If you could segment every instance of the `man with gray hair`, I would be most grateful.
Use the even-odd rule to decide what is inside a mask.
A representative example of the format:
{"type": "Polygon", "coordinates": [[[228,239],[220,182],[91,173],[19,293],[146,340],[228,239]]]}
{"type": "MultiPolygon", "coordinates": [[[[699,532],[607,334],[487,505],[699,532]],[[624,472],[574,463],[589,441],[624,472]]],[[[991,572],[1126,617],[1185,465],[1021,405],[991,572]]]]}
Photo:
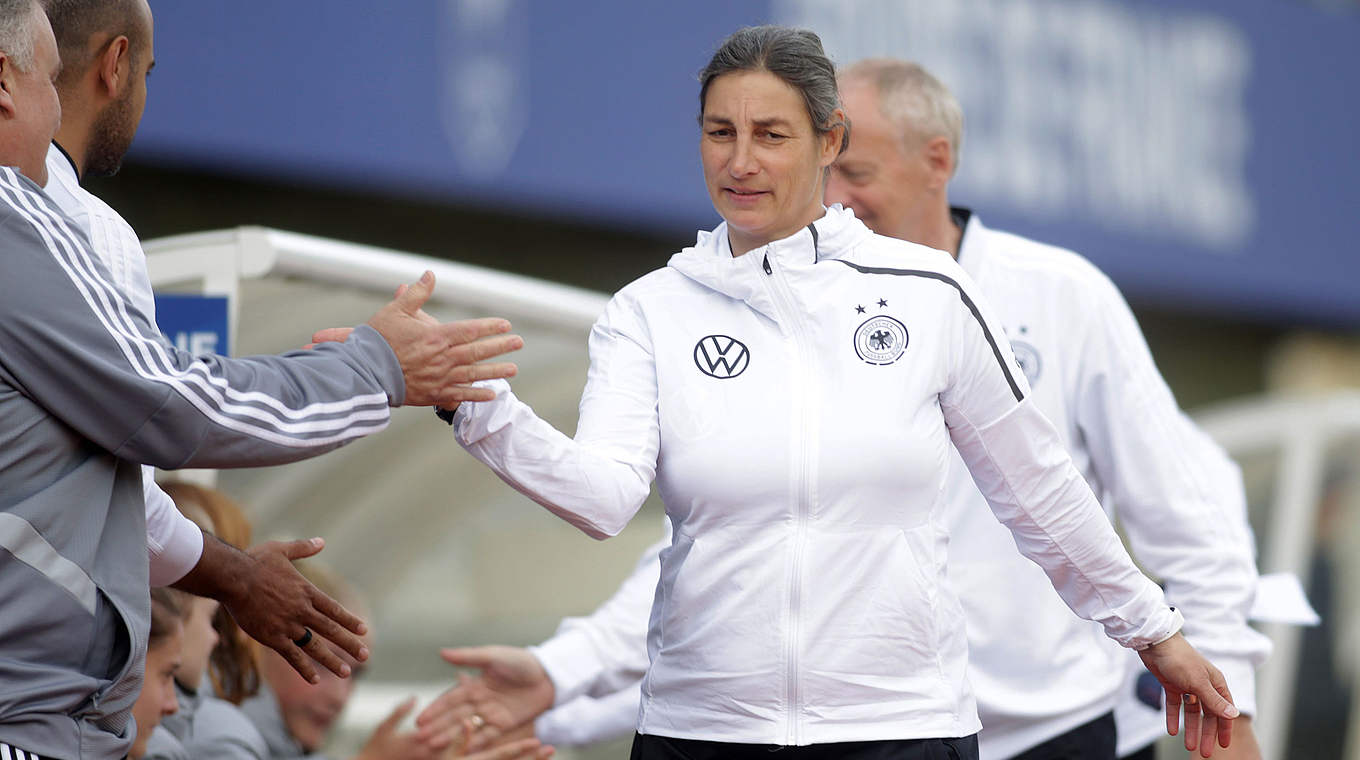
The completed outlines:
{"type": "MultiPolygon", "coordinates": [[[[1260,759],[1248,716],[1255,712],[1254,668],[1266,657],[1270,643],[1246,624],[1257,581],[1240,471],[1181,411],[1158,372],[1132,313],[1113,284],[1085,260],[1071,252],[989,229],[970,210],[950,207],[947,190],[958,163],[963,127],[963,111],[948,89],[919,65],[881,58],[852,65],[839,73],[843,106],[853,126],[850,145],[832,167],[825,202],[845,204],[876,233],[924,244],[954,255],[999,313],[1039,408],[1058,428],[1069,453],[1113,519],[1115,508],[1142,566],[1165,581],[1167,598],[1184,612],[1186,637],[1221,669],[1244,716],[1234,721],[1232,743],[1219,757],[1260,759]]],[[[969,673],[984,728],[978,735],[983,760],[1112,760],[1117,754],[1151,758],[1151,743],[1166,726],[1159,704],[1142,707],[1135,696],[1137,659],[1127,656],[1063,604],[1040,569],[1020,555],[1009,532],[993,517],[956,453],[946,491],[950,583],[964,608],[969,642],[969,673]]],[[[472,714],[485,742],[534,719],[538,738],[558,745],[595,741],[625,732],[638,704],[636,678],[645,670],[647,617],[662,543],[654,545],[619,591],[589,617],[567,620],[553,638],[536,648],[485,647],[444,651],[450,663],[482,670],[482,675],[446,693],[420,717],[427,731],[472,714]]],[[[1199,729],[1198,706],[1187,703],[1186,747],[1206,755],[1213,748],[1210,716],[1199,729]]]]}
{"type": "MultiPolygon", "coordinates": [[[[342,343],[282,356],[239,359],[188,356],[163,340],[145,315],[119,291],[85,230],[61,211],[41,187],[47,180],[46,153],[62,117],[55,85],[62,64],[51,28],[38,0],[0,0],[0,248],[6,253],[0,266],[0,756],[7,758],[118,758],[133,741],[128,712],[142,680],[149,611],[146,525],[141,463],[171,468],[268,465],[309,458],[386,427],[392,405],[450,405],[491,395],[467,384],[515,373],[513,364],[475,364],[523,344],[502,319],[439,325],[419,311],[435,285],[429,273],[342,343]]],[[[218,554],[223,563],[206,568],[202,560],[180,584],[190,591],[212,594],[237,610],[276,608],[285,612],[256,618],[252,635],[279,651],[300,671],[314,675],[313,660],[342,675],[348,671],[325,638],[364,660],[363,623],[306,583],[291,581],[291,558],[320,549],[316,541],[277,545],[264,552],[218,554]],[[264,577],[286,582],[259,585],[264,577]]],[[[130,47],[128,35],[116,34],[110,44],[130,47]]],[[[113,67],[121,81],[128,68],[113,67]]]]}
{"type": "MultiPolygon", "coordinates": [[[[971,210],[949,206],[948,185],[958,166],[963,134],[963,111],[950,91],[919,64],[893,59],[869,59],[843,69],[839,74],[844,105],[855,126],[854,142],[834,167],[825,200],[846,205],[878,234],[919,242],[952,254],[999,312],[1040,409],[1059,430],[1070,453],[1113,520],[1117,516],[1141,566],[1164,583],[1168,600],[1184,612],[1186,637],[1222,669],[1244,718],[1235,722],[1232,746],[1218,756],[1260,757],[1248,718],[1255,712],[1255,667],[1266,658],[1270,643],[1246,624],[1258,582],[1240,472],[1222,451],[1180,411],[1154,363],[1133,314],[1112,282],[1076,253],[987,228],[971,210]]],[[[1089,747],[1081,757],[1113,757],[1143,753],[1159,734],[1160,704],[1141,706],[1137,697],[1138,661],[1111,647],[1034,578],[1036,568],[1022,560],[997,523],[976,513],[982,502],[967,478],[957,478],[950,491],[950,580],[964,606],[969,635],[970,673],[985,729],[980,736],[983,757],[1037,760],[1059,757],[1072,746],[1089,747]]],[[[1194,732],[1186,730],[1187,749],[1194,749],[1194,732]]]]}

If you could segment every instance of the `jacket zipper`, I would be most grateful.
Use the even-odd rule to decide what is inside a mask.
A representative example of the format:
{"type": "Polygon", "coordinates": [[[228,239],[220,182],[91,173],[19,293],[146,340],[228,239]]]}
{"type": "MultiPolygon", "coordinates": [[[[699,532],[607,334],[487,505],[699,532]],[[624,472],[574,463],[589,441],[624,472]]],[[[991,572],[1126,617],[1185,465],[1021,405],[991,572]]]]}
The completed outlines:
{"type": "Polygon", "coordinates": [[[813,489],[811,485],[813,438],[816,434],[814,420],[816,395],[812,388],[814,376],[809,363],[810,353],[804,315],[795,307],[792,293],[782,272],[776,272],[766,251],[763,257],[762,268],[772,278],[776,307],[786,323],[790,325],[794,341],[797,365],[791,397],[793,418],[797,421],[798,455],[794,462],[794,494],[797,506],[789,598],[789,624],[786,641],[786,658],[788,665],[788,724],[785,745],[798,745],[802,737],[800,716],[801,712],[800,656],[801,644],[801,594],[802,569],[807,538],[807,525],[813,489]]]}

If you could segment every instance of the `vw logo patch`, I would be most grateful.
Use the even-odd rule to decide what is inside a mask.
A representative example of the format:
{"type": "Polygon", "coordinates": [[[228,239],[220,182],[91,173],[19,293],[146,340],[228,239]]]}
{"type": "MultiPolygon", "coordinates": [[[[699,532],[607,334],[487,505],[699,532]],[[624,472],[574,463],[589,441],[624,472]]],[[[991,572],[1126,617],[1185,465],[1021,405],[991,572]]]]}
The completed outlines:
{"type": "Polygon", "coordinates": [[[696,345],[694,351],[694,361],[699,370],[706,375],[719,379],[729,379],[741,375],[749,365],[750,353],[746,345],[731,337],[722,335],[710,335],[701,339],[696,345]]]}
{"type": "Polygon", "coordinates": [[[875,365],[887,365],[896,362],[905,351],[908,343],[908,332],[903,324],[890,316],[880,315],[869,319],[859,326],[854,335],[854,347],[859,357],[867,363],[875,365]]]}
{"type": "Polygon", "coordinates": [[[1041,374],[1042,368],[1042,363],[1039,353],[1033,346],[1021,341],[1011,341],[1011,346],[1017,363],[1031,386],[1035,385],[1041,374]]]}

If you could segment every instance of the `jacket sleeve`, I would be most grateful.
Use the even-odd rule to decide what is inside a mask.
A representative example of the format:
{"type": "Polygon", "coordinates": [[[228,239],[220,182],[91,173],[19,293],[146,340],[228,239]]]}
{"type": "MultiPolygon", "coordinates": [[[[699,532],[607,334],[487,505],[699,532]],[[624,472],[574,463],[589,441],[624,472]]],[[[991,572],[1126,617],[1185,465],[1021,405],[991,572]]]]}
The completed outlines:
{"type": "Polygon", "coordinates": [[[1127,647],[1142,649],[1172,636],[1181,628],[1181,614],[1166,605],[1161,590],[1136,569],[1092,492],[1071,461],[1056,430],[1029,398],[1030,390],[999,325],[969,278],[957,269],[959,304],[951,311],[952,336],[948,386],[939,399],[950,434],[976,484],[1000,521],[1010,529],[1022,554],[1043,568],[1063,600],[1081,617],[1101,623],[1107,635],[1127,647]]]}
{"type": "Polygon", "coordinates": [[[597,698],[582,696],[542,714],[535,722],[535,736],[545,744],[560,746],[579,746],[621,738],[634,732],[637,726],[641,696],[641,680],[635,680],[629,685],[617,691],[597,698]]]}
{"type": "Polygon", "coordinates": [[[667,519],[667,536],[646,549],[632,572],[611,598],[586,618],[565,618],[553,637],[530,650],[543,666],[555,686],[555,705],[562,705],[584,695],[598,696],[612,692],[638,680],[650,666],[647,645],[650,613],[660,576],[659,553],[672,542],[667,519]]]}
{"type": "Polygon", "coordinates": [[[203,534],[198,525],[181,513],[172,500],[154,480],[154,468],[144,466],[142,474],[144,495],[146,503],[147,542],[150,567],[150,586],[155,587],[169,586],[184,577],[200,560],[203,548],[203,534]]]}
{"type": "Polygon", "coordinates": [[[232,467],[277,464],[313,456],[387,426],[390,404],[400,404],[405,384],[393,352],[377,332],[363,325],[347,342],[276,356],[235,359],[218,356],[195,357],[170,345],[142,313],[123,298],[86,239],[34,185],[7,168],[0,168],[0,233],[5,241],[5,276],[0,281],[0,361],[27,396],[84,437],[118,457],[168,469],[184,467],[232,467]]]}
{"type": "Polygon", "coordinates": [[[499,475],[506,483],[596,539],[617,535],[642,505],[654,479],[659,448],[658,391],[651,344],[635,304],[623,291],[612,299],[592,329],[589,340],[590,365],[575,438],[569,438],[538,417],[512,393],[504,380],[485,384],[497,390],[497,399],[487,402],[460,404],[452,424],[459,444],[499,475]]]}
{"type": "Polygon", "coordinates": [[[1182,413],[1156,367],[1135,318],[1114,285],[1096,272],[1081,290],[1088,300],[1077,398],[1072,400],[1078,423],[1101,485],[1109,492],[1136,557],[1149,572],[1163,581],[1167,598],[1185,614],[1185,636],[1224,673],[1236,705],[1247,714],[1255,714],[1255,670],[1270,652],[1269,640],[1246,624],[1258,582],[1253,538],[1246,517],[1245,495],[1240,471],[1227,455],[1182,413]]]}

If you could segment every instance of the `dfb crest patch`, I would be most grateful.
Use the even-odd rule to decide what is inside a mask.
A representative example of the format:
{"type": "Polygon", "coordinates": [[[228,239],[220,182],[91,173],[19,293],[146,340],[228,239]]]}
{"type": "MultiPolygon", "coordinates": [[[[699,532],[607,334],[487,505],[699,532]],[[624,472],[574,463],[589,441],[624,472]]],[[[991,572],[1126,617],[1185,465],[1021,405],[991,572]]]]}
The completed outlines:
{"type": "Polygon", "coordinates": [[[906,350],[909,338],[907,330],[901,322],[891,316],[879,315],[867,320],[858,327],[854,335],[854,345],[857,355],[865,362],[875,365],[887,365],[896,362],[906,350]]]}

